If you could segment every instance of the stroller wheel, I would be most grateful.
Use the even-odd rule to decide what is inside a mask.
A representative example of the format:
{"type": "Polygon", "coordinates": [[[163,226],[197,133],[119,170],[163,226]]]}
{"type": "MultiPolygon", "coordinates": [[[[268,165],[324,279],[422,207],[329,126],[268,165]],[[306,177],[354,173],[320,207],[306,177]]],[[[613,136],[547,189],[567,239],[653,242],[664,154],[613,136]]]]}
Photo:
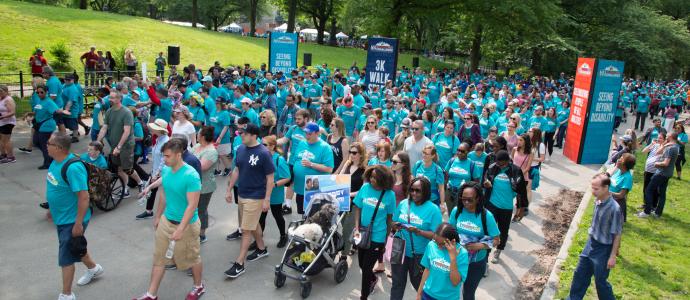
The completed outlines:
{"type": "Polygon", "coordinates": [[[334,279],[336,283],[340,283],[344,281],[346,277],[348,270],[347,260],[340,260],[336,265],[334,269],[334,279]]]}
{"type": "Polygon", "coordinates": [[[279,288],[283,287],[286,281],[286,276],[279,271],[277,271],[275,272],[274,285],[277,287],[275,288],[279,288]]]}
{"type": "Polygon", "coordinates": [[[300,294],[303,299],[309,297],[311,290],[312,286],[311,282],[307,281],[303,281],[300,285],[300,294]]]}

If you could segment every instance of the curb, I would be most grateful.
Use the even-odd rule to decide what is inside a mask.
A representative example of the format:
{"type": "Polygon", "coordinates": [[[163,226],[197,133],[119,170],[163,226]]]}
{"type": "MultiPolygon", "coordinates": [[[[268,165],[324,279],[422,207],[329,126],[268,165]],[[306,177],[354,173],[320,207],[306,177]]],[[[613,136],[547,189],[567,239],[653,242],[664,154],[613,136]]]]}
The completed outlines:
{"type": "Polygon", "coordinates": [[[588,187],[584,194],[582,199],[565,236],[561,247],[552,267],[548,280],[545,285],[540,300],[547,300],[554,299],[559,285],[559,275],[562,265],[568,256],[568,251],[572,244],[575,235],[578,229],[585,211],[589,207],[589,203],[592,196],[591,188],[588,187]]]}

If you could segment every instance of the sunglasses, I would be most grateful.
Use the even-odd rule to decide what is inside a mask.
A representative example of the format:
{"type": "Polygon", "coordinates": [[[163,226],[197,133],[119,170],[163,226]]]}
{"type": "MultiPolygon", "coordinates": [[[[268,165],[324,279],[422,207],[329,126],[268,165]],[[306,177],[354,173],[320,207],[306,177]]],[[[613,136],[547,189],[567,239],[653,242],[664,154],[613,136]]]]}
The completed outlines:
{"type": "Polygon", "coordinates": [[[421,129],[419,128],[418,128],[412,127],[411,130],[413,131],[417,131],[421,129]]]}
{"type": "Polygon", "coordinates": [[[351,155],[355,155],[360,153],[357,151],[351,151],[349,152],[351,155]]]}
{"type": "Polygon", "coordinates": [[[457,149],[457,152],[460,153],[467,153],[468,151],[467,150],[457,149]]]}
{"type": "Polygon", "coordinates": [[[376,124],[373,122],[367,122],[368,125],[372,124],[376,124]]]}
{"type": "Polygon", "coordinates": [[[402,162],[400,161],[392,160],[392,164],[399,164],[402,162]]]}
{"type": "Polygon", "coordinates": [[[468,120],[472,120],[472,118],[470,117],[466,117],[463,119],[468,120]]]}

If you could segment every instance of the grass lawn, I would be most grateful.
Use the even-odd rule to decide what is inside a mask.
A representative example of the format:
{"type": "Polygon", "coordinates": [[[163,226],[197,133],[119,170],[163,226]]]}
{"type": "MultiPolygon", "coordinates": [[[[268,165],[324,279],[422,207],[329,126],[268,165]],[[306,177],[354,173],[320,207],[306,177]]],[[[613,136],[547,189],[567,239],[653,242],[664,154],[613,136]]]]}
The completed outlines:
{"type": "MultiPolygon", "coordinates": [[[[674,177],[669,183],[663,216],[659,219],[652,218],[640,219],[635,216],[637,209],[643,202],[642,190],[646,155],[638,152],[634,176],[634,185],[628,199],[628,222],[624,225],[622,241],[616,267],[610,273],[609,279],[617,299],[689,299],[690,259],[688,252],[690,248],[690,202],[688,198],[690,186],[690,164],[686,164],[683,173],[684,179],[680,181],[674,177]]],[[[572,279],[573,273],[578,261],[578,257],[586,242],[588,228],[591,222],[593,210],[591,201],[570,249],[568,258],[562,267],[558,297],[562,299],[567,297],[572,279]]],[[[588,290],[587,299],[596,299],[596,291],[593,281],[588,290]]]]}
{"type": "MultiPolygon", "coordinates": [[[[94,45],[100,50],[113,50],[125,47],[133,50],[139,61],[148,63],[149,69],[153,69],[155,58],[160,51],[167,53],[167,45],[179,45],[181,49],[181,64],[193,63],[206,69],[217,59],[224,65],[249,63],[257,67],[268,60],[268,39],[242,37],[230,34],[166,24],[155,20],[100,12],[88,11],[12,1],[1,1],[0,6],[0,19],[3,24],[0,28],[0,73],[15,73],[21,70],[29,71],[28,60],[36,46],[44,48],[49,64],[53,59],[47,51],[51,46],[62,41],[70,48],[72,66],[81,71],[79,59],[82,53],[88,51],[89,46],[94,45]]],[[[313,53],[312,64],[328,63],[330,67],[347,68],[356,60],[358,66],[364,66],[366,62],[366,51],[358,49],[323,46],[312,43],[299,44],[299,64],[301,65],[302,53],[313,53]]],[[[420,58],[420,63],[423,68],[450,66],[441,62],[420,58]]],[[[400,54],[399,59],[399,67],[412,65],[412,54],[400,54]]]]}

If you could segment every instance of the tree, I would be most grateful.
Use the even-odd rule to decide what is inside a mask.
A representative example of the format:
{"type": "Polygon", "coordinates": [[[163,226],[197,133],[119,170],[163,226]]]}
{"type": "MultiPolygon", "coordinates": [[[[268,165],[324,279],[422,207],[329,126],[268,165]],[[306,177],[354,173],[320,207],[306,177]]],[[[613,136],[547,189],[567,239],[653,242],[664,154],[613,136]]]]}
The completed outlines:
{"type": "Polygon", "coordinates": [[[198,0],[192,0],[192,27],[196,28],[197,27],[198,17],[198,0]]]}
{"type": "Polygon", "coordinates": [[[79,9],[84,10],[86,10],[88,7],[88,0],[79,0],[79,9]]]}
{"type": "Polygon", "coordinates": [[[323,44],[324,33],[328,19],[332,17],[335,10],[338,7],[342,4],[341,0],[298,0],[298,6],[301,12],[311,19],[317,31],[317,38],[316,40],[318,44],[323,44]]]}

